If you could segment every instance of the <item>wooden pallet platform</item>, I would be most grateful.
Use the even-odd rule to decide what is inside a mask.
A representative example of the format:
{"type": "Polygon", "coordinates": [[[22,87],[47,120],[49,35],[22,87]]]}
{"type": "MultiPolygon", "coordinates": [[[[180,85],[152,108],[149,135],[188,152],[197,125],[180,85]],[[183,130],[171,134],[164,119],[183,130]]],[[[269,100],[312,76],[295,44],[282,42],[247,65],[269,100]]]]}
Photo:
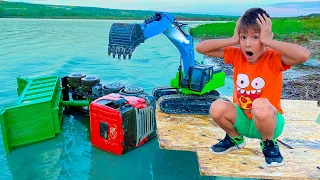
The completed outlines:
{"type": "Polygon", "coordinates": [[[225,132],[217,125],[213,122],[209,116],[193,115],[179,115],[162,113],[158,109],[156,114],[158,137],[160,148],[170,150],[193,151],[197,153],[200,173],[201,175],[210,176],[220,176],[246,178],[281,179],[301,179],[318,178],[320,174],[320,124],[315,122],[320,112],[320,107],[318,107],[316,101],[282,100],[281,102],[285,115],[286,123],[282,135],[277,139],[283,143],[279,143],[280,148],[285,160],[285,165],[281,167],[271,168],[267,168],[264,164],[264,158],[259,145],[259,140],[246,138],[247,146],[243,149],[234,151],[224,155],[215,155],[210,153],[208,149],[211,145],[217,143],[220,139],[224,138],[225,132]]]}

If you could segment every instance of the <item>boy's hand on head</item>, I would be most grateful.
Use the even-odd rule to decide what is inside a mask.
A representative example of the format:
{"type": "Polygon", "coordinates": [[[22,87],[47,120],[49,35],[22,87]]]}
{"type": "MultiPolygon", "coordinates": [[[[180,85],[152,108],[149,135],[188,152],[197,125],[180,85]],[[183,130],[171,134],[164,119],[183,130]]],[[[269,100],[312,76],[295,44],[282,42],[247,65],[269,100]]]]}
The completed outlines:
{"type": "Polygon", "coordinates": [[[232,38],[233,38],[235,43],[233,44],[235,45],[239,44],[240,39],[239,30],[239,26],[242,16],[237,20],[235,29],[234,30],[234,34],[232,38]]]}
{"type": "Polygon", "coordinates": [[[259,37],[262,44],[264,44],[269,40],[271,40],[273,36],[272,29],[272,24],[271,19],[264,14],[263,15],[259,14],[257,19],[257,23],[259,24],[261,28],[260,37],[259,37]]]}

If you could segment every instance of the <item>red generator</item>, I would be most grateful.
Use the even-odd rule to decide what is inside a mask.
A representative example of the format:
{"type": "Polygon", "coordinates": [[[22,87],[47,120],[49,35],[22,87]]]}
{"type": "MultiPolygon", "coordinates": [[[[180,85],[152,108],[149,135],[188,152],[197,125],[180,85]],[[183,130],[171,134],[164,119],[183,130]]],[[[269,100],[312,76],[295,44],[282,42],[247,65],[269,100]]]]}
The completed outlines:
{"type": "Polygon", "coordinates": [[[154,97],[146,94],[137,96],[127,96],[116,93],[112,93],[97,99],[90,104],[90,124],[91,144],[103,150],[119,155],[131,150],[141,145],[156,135],[156,125],[155,116],[156,102],[154,97]]]}

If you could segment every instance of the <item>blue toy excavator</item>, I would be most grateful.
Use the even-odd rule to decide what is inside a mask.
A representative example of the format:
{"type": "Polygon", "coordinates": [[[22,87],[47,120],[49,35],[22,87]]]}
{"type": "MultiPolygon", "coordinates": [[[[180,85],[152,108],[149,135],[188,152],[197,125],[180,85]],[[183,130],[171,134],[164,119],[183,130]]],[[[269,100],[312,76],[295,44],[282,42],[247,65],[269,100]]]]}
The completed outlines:
{"type": "Polygon", "coordinates": [[[225,81],[225,73],[216,67],[211,65],[197,64],[195,60],[194,51],[193,38],[181,29],[188,24],[186,24],[176,21],[172,14],[161,12],[157,12],[156,14],[143,22],[144,23],[138,24],[114,23],[111,28],[109,34],[108,55],[112,55],[114,59],[117,56],[124,59],[132,57],[132,53],[136,47],[143,43],[148,39],[162,33],[175,45],[181,54],[180,63],[176,77],[172,79],[169,86],[155,88],[153,91],[153,95],[156,99],[160,107],[160,110],[167,113],[176,114],[209,114],[210,105],[216,99],[220,98],[220,94],[215,89],[224,85],[225,81]],[[181,59],[183,66],[182,70],[181,59]]]}

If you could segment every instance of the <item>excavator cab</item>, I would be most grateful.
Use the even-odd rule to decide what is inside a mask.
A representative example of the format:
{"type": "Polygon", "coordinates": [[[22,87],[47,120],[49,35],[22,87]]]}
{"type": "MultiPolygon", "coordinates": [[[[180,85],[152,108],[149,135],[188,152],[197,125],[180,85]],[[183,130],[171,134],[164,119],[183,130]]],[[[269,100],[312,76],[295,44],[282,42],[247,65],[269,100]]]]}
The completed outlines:
{"type": "Polygon", "coordinates": [[[221,69],[218,69],[214,70],[212,66],[208,65],[206,65],[200,64],[202,65],[197,65],[191,68],[190,67],[189,79],[187,80],[182,79],[182,87],[188,87],[190,90],[200,92],[202,91],[207,83],[209,83],[212,78],[213,74],[221,71],[221,69]]]}

